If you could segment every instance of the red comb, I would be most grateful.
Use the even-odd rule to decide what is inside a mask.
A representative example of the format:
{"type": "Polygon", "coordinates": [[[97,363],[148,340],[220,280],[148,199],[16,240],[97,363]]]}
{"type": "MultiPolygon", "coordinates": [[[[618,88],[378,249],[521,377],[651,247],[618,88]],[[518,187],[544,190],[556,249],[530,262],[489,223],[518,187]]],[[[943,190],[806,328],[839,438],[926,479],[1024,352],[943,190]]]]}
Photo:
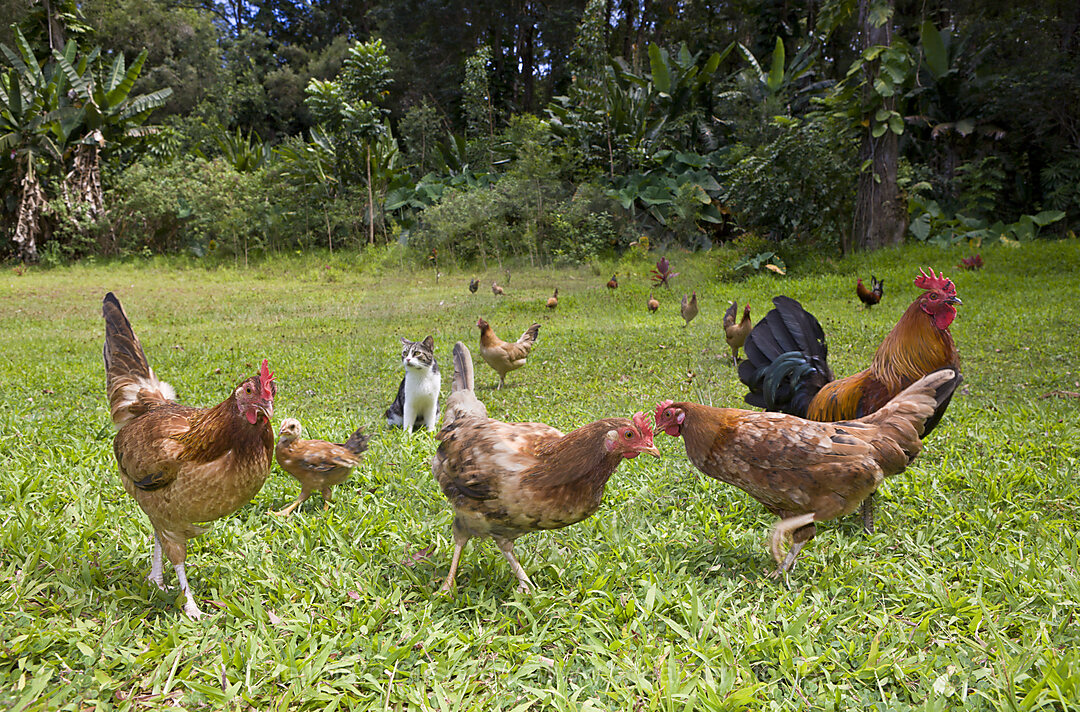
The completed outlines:
{"type": "Polygon", "coordinates": [[[665,409],[673,404],[673,400],[666,400],[659,403],[656,408],[654,415],[654,420],[658,422],[661,415],[665,409]]]}
{"type": "Polygon", "coordinates": [[[273,398],[275,394],[275,390],[273,385],[274,375],[269,371],[268,364],[268,360],[264,358],[260,366],[259,379],[263,398],[268,400],[273,398]]]}
{"type": "Polygon", "coordinates": [[[937,275],[931,267],[929,275],[920,267],[920,276],[914,280],[915,286],[927,290],[937,289],[949,295],[955,295],[956,289],[952,281],[943,275],[937,275]]]}
{"type": "Polygon", "coordinates": [[[637,412],[632,416],[632,421],[642,434],[642,435],[651,437],[653,433],[652,429],[648,421],[643,412],[637,412]]]}

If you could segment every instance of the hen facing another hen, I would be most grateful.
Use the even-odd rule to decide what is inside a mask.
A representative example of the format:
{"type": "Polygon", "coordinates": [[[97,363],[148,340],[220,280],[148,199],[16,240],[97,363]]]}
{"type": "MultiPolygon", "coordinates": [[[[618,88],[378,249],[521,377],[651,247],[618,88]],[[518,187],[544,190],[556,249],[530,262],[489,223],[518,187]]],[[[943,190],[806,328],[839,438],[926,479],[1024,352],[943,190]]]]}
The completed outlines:
{"type": "Polygon", "coordinates": [[[566,434],[542,423],[506,423],[488,418],[486,407],[475,397],[471,354],[461,341],[454,345],[454,376],[444,415],[444,426],[437,436],[441,443],[430,464],[437,482],[454,509],[453,533],[455,546],[449,573],[441,589],[448,592],[454,585],[456,572],[464,547],[471,538],[492,538],[508,562],[524,592],[534,586],[513,553],[513,540],[531,531],[562,528],[587,518],[600,507],[606,483],[623,459],[636,457],[641,451],[659,457],[649,425],[643,413],[636,413],[632,419],[610,418],[594,422],[566,434]]]}
{"type": "Polygon", "coordinates": [[[779,567],[774,575],[789,570],[803,545],[816,534],[815,522],[824,521],[854,512],[885,478],[902,472],[919,453],[927,422],[951,395],[962,379],[957,371],[945,368],[923,377],[873,413],[854,421],[818,422],[784,414],[712,407],[693,403],[661,402],[655,412],[656,428],[683,439],[689,460],[703,473],[743,489],[781,519],[773,529],[769,547],[779,567]],[[785,556],[781,550],[782,540],[790,533],[794,542],[785,556]]]}
{"type": "Polygon", "coordinates": [[[184,613],[195,619],[202,615],[189,588],[185,566],[187,541],[207,531],[197,524],[226,516],[246,504],[260,491],[271,468],[274,442],[270,423],[276,386],[264,358],[258,375],[242,381],[225,401],[208,410],[176,404],[173,388],[158,379],[149,366],[141,346],[117,298],[110,291],[103,300],[105,331],[104,359],[111,416],[118,430],[114,440],[114,451],[124,488],[147,515],[155,532],[150,580],[163,589],[162,553],[172,562],[185,598],[184,613]]]}

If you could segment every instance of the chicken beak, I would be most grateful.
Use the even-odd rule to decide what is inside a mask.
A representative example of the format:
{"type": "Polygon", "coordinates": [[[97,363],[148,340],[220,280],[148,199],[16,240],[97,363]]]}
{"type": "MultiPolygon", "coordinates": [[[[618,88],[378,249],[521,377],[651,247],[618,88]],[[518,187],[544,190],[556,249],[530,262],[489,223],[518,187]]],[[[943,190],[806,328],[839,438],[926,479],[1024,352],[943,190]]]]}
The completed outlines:
{"type": "Polygon", "coordinates": [[[266,402],[254,404],[255,409],[265,415],[268,423],[272,420],[273,410],[273,406],[272,402],[268,401],[266,402]]]}
{"type": "Polygon", "coordinates": [[[946,298],[945,302],[952,305],[955,304],[957,305],[962,303],[961,299],[955,296],[951,296],[946,298]]]}
{"type": "Polygon", "coordinates": [[[661,455],[659,449],[654,445],[650,445],[649,447],[641,449],[640,452],[647,453],[652,455],[658,459],[660,459],[661,455]]]}

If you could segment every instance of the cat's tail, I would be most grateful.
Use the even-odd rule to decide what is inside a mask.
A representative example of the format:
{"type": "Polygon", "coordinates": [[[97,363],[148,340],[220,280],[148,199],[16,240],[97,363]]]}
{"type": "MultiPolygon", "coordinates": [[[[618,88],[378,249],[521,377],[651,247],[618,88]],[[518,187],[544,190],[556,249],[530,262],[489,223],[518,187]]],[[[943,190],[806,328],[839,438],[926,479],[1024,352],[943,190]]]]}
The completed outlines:
{"type": "Polygon", "coordinates": [[[460,340],[453,346],[454,373],[449,396],[447,397],[443,420],[443,428],[450,426],[454,420],[461,417],[470,416],[487,418],[487,410],[483,403],[477,399],[474,390],[474,377],[473,364],[470,351],[460,340]]]}

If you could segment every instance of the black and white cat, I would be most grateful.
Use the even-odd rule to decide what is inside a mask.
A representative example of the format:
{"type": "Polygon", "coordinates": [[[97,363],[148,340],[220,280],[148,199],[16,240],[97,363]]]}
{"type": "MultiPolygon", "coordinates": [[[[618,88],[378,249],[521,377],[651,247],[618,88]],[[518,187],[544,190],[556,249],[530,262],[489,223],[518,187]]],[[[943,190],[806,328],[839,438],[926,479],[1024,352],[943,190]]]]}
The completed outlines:
{"type": "Polygon", "coordinates": [[[435,431],[438,419],[441,378],[434,354],[433,336],[428,336],[421,342],[412,342],[402,337],[402,363],[405,369],[405,375],[400,384],[396,398],[386,411],[385,416],[390,427],[402,427],[410,433],[418,426],[426,426],[429,431],[435,431]]]}

